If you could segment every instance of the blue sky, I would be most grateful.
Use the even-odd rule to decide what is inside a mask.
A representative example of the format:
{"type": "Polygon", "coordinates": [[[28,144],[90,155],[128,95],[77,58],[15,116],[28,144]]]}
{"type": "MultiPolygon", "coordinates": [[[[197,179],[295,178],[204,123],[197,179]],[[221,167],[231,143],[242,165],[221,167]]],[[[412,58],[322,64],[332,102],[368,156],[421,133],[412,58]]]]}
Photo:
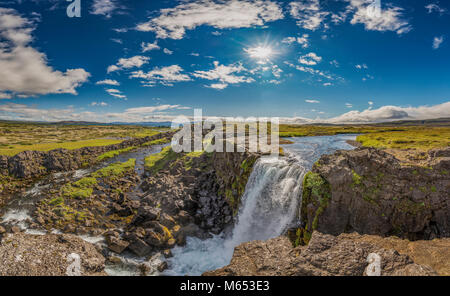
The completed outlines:
{"type": "Polygon", "coordinates": [[[81,17],[68,18],[66,9],[70,2],[55,0],[0,1],[0,118],[44,121],[79,120],[111,122],[120,121],[152,121],[169,120],[178,114],[193,115],[193,108],[201,108],[206,116],[277,116],[288,122],[373,122],[403,119],[420,119],[450,116],[450,2],[434,0],[397,1],[371,0],[330,0],[274,1],[265,0],[189,1],[81,0],[81,17]],[[382,10],[377,11],[378,2],[382,10]]]}

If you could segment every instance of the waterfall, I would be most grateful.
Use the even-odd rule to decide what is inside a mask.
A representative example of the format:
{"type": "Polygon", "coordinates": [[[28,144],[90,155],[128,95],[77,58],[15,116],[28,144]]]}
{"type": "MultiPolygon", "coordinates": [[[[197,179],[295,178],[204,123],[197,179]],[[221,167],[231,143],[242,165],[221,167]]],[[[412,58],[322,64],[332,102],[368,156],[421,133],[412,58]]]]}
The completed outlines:
{"type": "Polygon", "coordinates": [[[238,219],[231,237],[226,243],[230,247],[234,247],[243,242],[254,240],[266,240],[282,234],[286,227],[295,217],[300,200],[302,180],[307,168],[301,166],[299,162],[294,162],[282,159],[274,158],[262,158],[255,165],[247,184],[245,192],[243,196],[241,209],[238,215],[238,219]]]}
{"type": "Polygon", "coordinates": [[[201,240],[197,238],[188,238],[186,246],[173,249],[174,257],[168,261],[172,267],[166,274],[173,275],[199,275],[205,271],[222,267],[230,262],[235,247],[241,243],[253,240],[266,240],[282,234],[286,227],[295,218],[299,202],[302,179],[307,169],[295,161],[269,157],[260,159],[256,162],[248,181],[242,200],[242,204],[231,236],[219,235],[207,240],[201,240]]]}
{"type": "Polygon", "coordinates": [[[347,144],[345,140],[354,140],[356,136],[339,135],[332,136],[296,138],[293,144],[286,147],[289,157],[284,158],[266,157],[260,158],[255,164],[246,186],[245,192],[242,198],[242,202],[232,234],[227,237],[223,234],[215,236],[211,239],[203,240],[196,238],[188,237],[186,247],[177,247],[172,250],[174,256],[168,260],[170,268],[165,274],[170,275],[200,275],[205,271],[217,269],[229,264],[235,247],[241,243],[253,240],[266,240],[281,235],[289,224],[296,218],[301,200],[302,181],[304,176],[311,168],[314,162],[319,159],[322,154],[334,152],[338,149],[353,149],[353,147],[347,144]]]}

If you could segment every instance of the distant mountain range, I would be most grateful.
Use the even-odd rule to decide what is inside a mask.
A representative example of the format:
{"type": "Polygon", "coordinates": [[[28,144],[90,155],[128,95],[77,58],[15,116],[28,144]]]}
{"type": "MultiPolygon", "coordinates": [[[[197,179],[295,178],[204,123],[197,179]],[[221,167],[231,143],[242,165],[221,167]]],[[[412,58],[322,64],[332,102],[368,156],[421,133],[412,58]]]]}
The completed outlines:
{"type": "MultiPolygon", "coordinates": [[[[439,119],[417,120],[405,120],[388,122],[367,124],[341,124],[319,123],[314,123],[302,124],[305,125],[324,125],[328,126],[357,125],[364,125],[387,126],[393,126],[391,125],[400,126],[418,125],[441,126],[450,126],[450,118],[437,118],[439,119]]],[[[36,122],[20,121],[0,120],[0,122],[8,122],[12,123],[17,122],[36,123],[41,124],[49,124],[72,125],[129,125],[140,126],[163,127],[171,127],[171,121],[161,122],[122,122],[102,123],[98,122],[76,121],[45,122],[36,122]]],[[[295,125],[297,123],[289,123],[295,125]]]]}

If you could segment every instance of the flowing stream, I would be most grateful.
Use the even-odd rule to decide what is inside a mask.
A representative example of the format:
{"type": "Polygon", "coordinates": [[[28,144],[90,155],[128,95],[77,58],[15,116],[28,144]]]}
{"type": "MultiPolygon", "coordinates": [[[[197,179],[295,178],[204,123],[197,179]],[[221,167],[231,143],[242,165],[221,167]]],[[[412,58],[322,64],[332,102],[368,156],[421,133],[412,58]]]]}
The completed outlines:
{"type": "MultiPolygon", "coordinates": [[[[29,224],[33,221],[32,215],[36,205],[40,200],[46,196],[44,191],[54,188],[58,188],[68,182],[73,182],[78,180],[97,170],[116,162],[123,162],[132,158],[136,159],[136,163],[135,170],[138,176],[142,176],[144,172],[144,163],[145,159],[148,155],[160,152],[164,145],[154,145],[156,146],[141,147],[131,151],[120,154],[86,169],[81,169],[73,171],[54,173],[38,181],[30,188],[24,192],[18,194],[1,210],[0,217],[0,223],[5,225],[18,226],[27,233],[36,234],[45,234],[45,231],[38,229],[30,229],[29,224]]],[[[137,184],[128,195],[132,198],[140,193],[140,184],[137,184]]],[[[79,236],[89,242],[98,242],[99,237],[79,236]]]]}
{"type": "Polygon", "coordinates": [[[356,135],[338,135],[332,136],[293,138],[294,144],[283,146],[288,156],[283,158],[266,157],[259,159],[255,165],[248,181],[234,228],[232,233],[218,235],[206,240],[191,237],[187,238],[187,244],[183,247],[177,247],[172,250],[174,255],[169,261],[169,269],[164,274],[169,275],[200,275],[204,272],[222,267],[229,264],[235,247],[241,243],[254,240],[266,240],[281,235],[290,223],[298,219],[298,208],[301,201],[302,180],[305,174],[311,169],[313,164],[324,154],[332,153],[337,150],[344,149],[349,150],[354,148],[345,141],[355,139],[356,135]]]}

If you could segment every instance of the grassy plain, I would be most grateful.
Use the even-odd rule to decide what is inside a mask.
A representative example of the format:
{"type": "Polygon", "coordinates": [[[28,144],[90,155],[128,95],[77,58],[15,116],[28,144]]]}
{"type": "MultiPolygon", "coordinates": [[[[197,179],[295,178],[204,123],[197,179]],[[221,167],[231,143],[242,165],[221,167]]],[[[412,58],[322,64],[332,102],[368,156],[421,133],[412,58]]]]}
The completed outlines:
{"type": "Polygon", "coordinates": [[[82,125],[31,123],[16,122],[0,122],[0,155],[6,155],[11,156],[26,150],[47,151],[60,148],[71,149],[76,149],[89,146],[101,146],[119,143],[127,138],[136,138],[150,136],[154,135],[168,128],[154,127],[128,126],[118,125],[82,125]]]}

